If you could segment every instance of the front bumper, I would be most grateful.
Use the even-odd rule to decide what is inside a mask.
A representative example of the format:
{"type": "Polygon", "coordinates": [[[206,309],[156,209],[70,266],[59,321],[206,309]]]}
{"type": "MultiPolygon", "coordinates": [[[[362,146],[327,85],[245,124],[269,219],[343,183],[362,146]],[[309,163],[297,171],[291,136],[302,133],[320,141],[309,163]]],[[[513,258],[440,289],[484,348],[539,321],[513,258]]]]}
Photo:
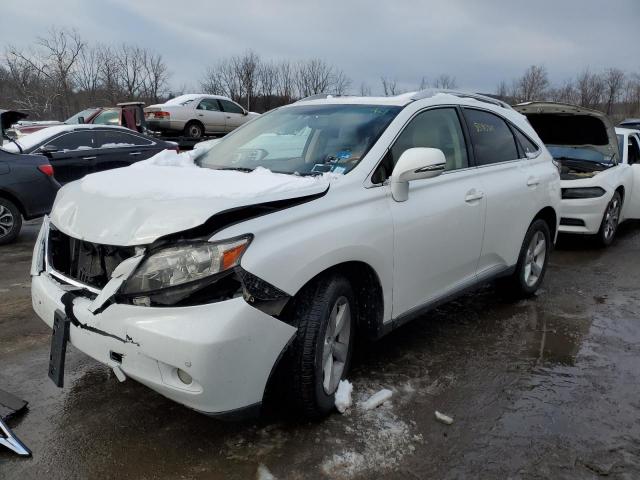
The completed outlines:
{"type": "Polygon", "coordinates": [[[585,234],[597,234],[600,228],[605,210],[611,198],[611,194],[607,193],[601,197],[594,198],[574,199],[563,199],[561,203],[561,217],[559,231],[564,233],[585,234]],[[577,225],[571,225],[563,224],[568,219],[573,223],[577,225]]]}
{"type": "MultiPolygon", "coordinates": [[[[78,296],[74,303],[74,313],[78,320],[124,340],[120,340],[71,326],[69,340],[75,347],[98,361],[127,375],[168,398],[204,413],[222,415],[237,410],[252,407],[261,402],[268,379],[281,354],[297,329],[252,307],[241,298],[197,306],[160,308],[115,304],[95,315],[88,310],[92,300],[78,296]],[[178,378],[178,368],[186,372],[194,379],[188,386],[178,378]]],[[[55,310],[65,311],[61,299],[66,287],[43,271],[32,277],[32,307],[47,325],[52,326],[55,310]]]]}

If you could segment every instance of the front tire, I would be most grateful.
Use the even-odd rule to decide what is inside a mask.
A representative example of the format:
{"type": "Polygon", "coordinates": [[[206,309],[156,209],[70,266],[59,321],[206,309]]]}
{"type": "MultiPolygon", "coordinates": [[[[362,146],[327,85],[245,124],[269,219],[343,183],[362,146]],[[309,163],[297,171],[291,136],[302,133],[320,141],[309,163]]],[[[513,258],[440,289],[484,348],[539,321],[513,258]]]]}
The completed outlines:
{"type": "Polygon", "coordinates": [[[16,205],[8,199],[0,198],[0,245],[7,244],[14,241],[17,237],[21,229],[22,223],[22,217],[20,212],[16,205]]]}
{"type": "Polygon", "coordinates": [[[602,247],[606,247],[612,244],[617,231],[622,204],[622,199],[620,193],[616,191],[608,205],[607,205],[597,237],[598,242],[602,247]]]}
{"type": "Polygon", "coordinates": [[[525,236],[520,252],[515,272],[509,277],[503,280],[502,284],[511,296],[518,298],[526,298],[534,295],[542,283],[547,268],[551,247],[551,236],[548,223],[541,219],[536,219],[530,226],[525,236]]]}
{"type": "Polygon", "coordinates": [[[334,275],[321,278],[306,287],[299,294],[292,312],[292,323],[299,329],[291,349],[293,386],[293,402],[302,415],[309,418],[316,418],[330,413],[334,409],[335,394],[340,380],[346,377],[350,363],[355,329],[356,305],[353,291],[348,281],[343,276],[334,275]]]}

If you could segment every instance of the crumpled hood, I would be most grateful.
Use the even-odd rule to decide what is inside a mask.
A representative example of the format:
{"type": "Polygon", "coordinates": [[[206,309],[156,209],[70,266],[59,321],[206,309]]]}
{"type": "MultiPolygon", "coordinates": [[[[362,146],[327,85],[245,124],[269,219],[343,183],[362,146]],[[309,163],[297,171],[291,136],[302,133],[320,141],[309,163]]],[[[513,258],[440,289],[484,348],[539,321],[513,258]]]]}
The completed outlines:
{"type": "Polygon", "coordinates": [[[329,183],[329,177],[303,177],[273,173],[261,167],[250,173],[215,170],[198,167],[187,161],[182,166],[149,164],[147,160],[132,166],[89,175],[78,181],[69,183],[59,191],[51,213],[51,222],[60,230],[72,237],[95,243],[122,246],[141,245],[150,243],[162,236],[178,232],[201,225],[212,216],[222,211],[255,204],[317,194],[327,190],[329,183]]]}

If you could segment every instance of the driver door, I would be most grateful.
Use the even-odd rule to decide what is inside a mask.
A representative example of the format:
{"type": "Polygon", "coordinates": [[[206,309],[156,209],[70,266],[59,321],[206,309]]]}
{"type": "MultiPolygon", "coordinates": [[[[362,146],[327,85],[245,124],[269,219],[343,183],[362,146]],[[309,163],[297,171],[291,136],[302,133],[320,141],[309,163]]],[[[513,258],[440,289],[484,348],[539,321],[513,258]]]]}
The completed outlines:
{"type": "Polygon", "coordinates": [[[437,300],[474,282],[482,244],[486,204],[475,169],[470,166],[470,160],[458,112],[454,107],[427,109],[419,113],[410,121],[391,148],[381,167],[389,174],[401,155],[406,149],[416,147],[430,147],[442,150],[446,158],[446,171],[438,177],[410,182],[408,201],[397,202],[388,196],[394,225],[394,267],[393,316],[397,317],[437,300]]]}
{"type": "Polygon", "coordinates": [[[628,136],[627,151],[627,162],[630,166],[633,176],[633,180],[631,192],[628,201],[629,203],[627,213],[629,218],[640,219],[640,137],[636,134],[631,134],[628,136]]]}

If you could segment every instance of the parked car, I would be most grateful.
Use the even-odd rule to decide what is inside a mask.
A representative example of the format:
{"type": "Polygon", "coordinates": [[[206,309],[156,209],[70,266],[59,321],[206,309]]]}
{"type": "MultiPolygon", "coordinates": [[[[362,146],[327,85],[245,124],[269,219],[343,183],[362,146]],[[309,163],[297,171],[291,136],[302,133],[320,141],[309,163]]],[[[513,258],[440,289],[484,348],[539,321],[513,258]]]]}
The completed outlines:
{"type": "Polygon", "coordinates": [[[53,121],[27,121],[23,120],[13,125],[12,129],[16,138],[53,126],[60,125],[90,124],[99,125],[122,126],[140,133],[145,133],[146,127],[143,108],[144,102],[123,102],[114,107],[91,107],[83,110],[73,115],[63,122],[53,121]]]}
{"type": "Polygon", "coordinates": [[[76,124],[53,126],[24,136],[11,143],[6,143],[4,148],[15,153],[38,154],[46,156],[54,168],[56,180],[63,184],[79,179],[90,173],[126,166],[148,158],[165,149],[178,149],[176,144],[141,134],[122,127],[96,125],[76,124]]]}
{"type": "Polygon", "coordinates": [[[66,337],[77,348],[110,367],[121,380],[129,377],[186,406],[213,415],[237,414],[260,407],[268,381],[282,374],[293,402],[306,416],[324,415],[332,409],[338,383],[347,374],[355,338],[378,338],[419,314],[484,282],[500,278],[502,287],[518,296],[531,296],[542,284],[558,225],[561,179],[552,158],[526,119],[504,103],[483,96],[427,91],[393,97],[347,97],[304,100],[265,114],[215,143],[192,163],[199,150],[175,155],[168,153],[132,167],[89,176],[63,188],[35,246],[32,279],[33,305],[38,315],[54,329],[49,376],[62,386],[66,337]]]}
{"type": "Polygon", "coordinates": [[[636,118],[630,118],[620,122],[619,127],[624,128],[631,129],[640,130],[640,119],[636,118]]]}
{"type": "Polygon", "coordinates": [[[560,231],[566,233],[595,235],[601,245],[608,246],[613,242],[619,223],[627,219],[640,218],[640,209],[636,205],[636,196],[640,197],[640,188],[634,189],[634,169],[621,160],[619,147],[615,129],[606,115],[598,111],[576,106],[547,102],[534,102],[517,105],[516,110],[525,114],[553,156],[561,164],[562,196],[560,231]]]}
{"type": "Polygon", "coordinates": [[[194,139],[200,138],[206,134],[211,135],[223,135],[242,125],[259,114],[248,111],[227,97],[215,95],[195,94],[188,94],[179,96],[162,104],[152,105],[145,108],[146,121],[150,129],[162,132],[166,134],[172,132],[181,134],[194,139]]]}
{"type": "Polygon", "coordinates": [[[55,197],[60,185],[53,177],[53,168],[45,157],[38,155],[18,155],[0,149],[0,245],[10,243],[16,239],[21,229],[23,219],[29,220],[41,217],[50,212],[55,197]]]}

